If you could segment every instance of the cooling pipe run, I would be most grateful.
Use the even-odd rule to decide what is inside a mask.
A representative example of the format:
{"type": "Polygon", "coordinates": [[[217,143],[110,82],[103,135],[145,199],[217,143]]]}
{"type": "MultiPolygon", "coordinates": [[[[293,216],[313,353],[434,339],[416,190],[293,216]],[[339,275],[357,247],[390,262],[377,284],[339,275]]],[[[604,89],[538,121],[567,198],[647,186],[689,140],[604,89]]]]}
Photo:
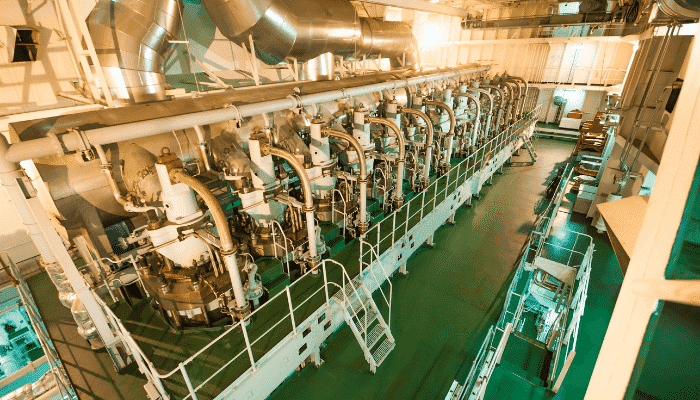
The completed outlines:
{"type": "Polygon", "coordinates": [[[472,100],[476,106],[476,116],[474,120],[472,135],[469,145],[474,147],[477,137],[478,137],[480,121],[481,105],[479,99],[473,95],[469,93],[456,93],[455,96],[458,97],[465,97],[472,100]]]}
{"type": "Polygon", "coordinates": [[[418,49],[410,26],[402,22],[385,21],[369,18],[359,18],[353,5],[348,0],[203,0],[202,2],[214,22],[224,36],[235,43],[248,43],[251,34],[254,41],[257,55],[262,61],[270,65],[278,64],[289,58],[294,58],[300,62],[308,61],[326,53],[347,57],[377,56],[390,57],[394,66],[400,58],[407,66],[415,64],[413,53],[418,49]]]}
{"type": "Polygon", "coordinates": [[[296,156],[288,152],[274,147],[267,143],[261,143],[260,150],[262,155],[272,155],[283,159],[288,162],[290,166],[294,169],[300,181],[304,198],[304,206],[302,211],[306,214],[307,231],[310,259],[310,270],[314,268],[319,260],[317,246],[314,213],[315,209],[310,180],[305,169],[296,156]]]}
{"type": "Polygon", "coordinates": [[[361,235],[365,233],[368,227],[367,220],[366,203],[367,205],[367,181],[368,183],[366,164],[363,147],[359,141],[351,135],[345,132],[340,131],[327,128],[322,129],[322,134],[330,137],[334,137],[346,140],[355,150],[358,156],[359,168],[359,177],[358,179],[360,191],[360,201],[359,220],[358,227],[361,235]]]}
{"type": "Polygon", "coordinates": [[[165,90],[168,86],[164,72],[164,66],[174,47],[169,41],[179,39],[181,23],[182,7],[180,0],[99,0],[86,22],[111,95],[118,106],[151,101],[166,100],[165,90]]]}
{"type": "Polygon", "coordinates": [[[481,84],[482,88],[490,89],[494,89],[498,93],[499,97],[499,109],[496,124],[496,128],[498,132],[502,129],[502,117],[505,101],[505,94],[503,90],[497,85],[487,84],[481,84]]]}
{"type": "Polygon", "coordinates": [[[404,178],[405,148],[405,139],[400,129],[392,120],[384,118],[366,116],[365,121],[372,123],[372,122],[384,125],[394,132],[397,138],[398,150],[399,150],[397,162],[397,172],[396,187],[394,199],[394,204],[397,208],[403,205],[403,182],[404,178]]]}
{"type": "Polygon", "coordinates": [[[472,88],[472,90],[478,92],[482,93],[486,95],[489,101],[489,112],[487,117],[486,126],[484,130],[484,137],[486,138],[489,134],[490,129],[493,110],[494,104],[493,96],[491,94],[488,90],[480,88],[472,88]]]}
{"type": "Polygon", "coordinates": [[[419,110],[408,108],[400,107],[397,112],[401,113],[412,114],[424,120],[427,132],[425,146],[425,159],[422,186],[423,184],[423,189],[427,188],[429,180],[432,155],[432,150],[434,138],[434,131],[432,122],[426,114],[419,110]]]}
{"type": "Polygon", "coordinates": [[[452,155],[453,142],[454,136],[454,131],[456,124],[456,118],[454,113],[449,105],[443,102],[437,101],[428,100],[424,101],[424,105],[432,105],[436,107],[440,108],[446,111],[450,119],[450,127],[448,133],[448,142],[445,151],[445,161],[449,166],[449,162],[452,155]]]}
{"type": "Polygon", "coordinates": [[[188,186],[200,196],[210,211],[220,238],[221,248],[221,254],[225,265],[230,275],[236,308],[237,317],[241,318],[245,317],[250,309],[244,294],[242,281],[237,264],[236,255],[236,250],[226,217],[217,199],[202,182],[186,173],[181,169],[175,169],[169,172],[170,179],[176,183],[182,183],[188,186]]]}

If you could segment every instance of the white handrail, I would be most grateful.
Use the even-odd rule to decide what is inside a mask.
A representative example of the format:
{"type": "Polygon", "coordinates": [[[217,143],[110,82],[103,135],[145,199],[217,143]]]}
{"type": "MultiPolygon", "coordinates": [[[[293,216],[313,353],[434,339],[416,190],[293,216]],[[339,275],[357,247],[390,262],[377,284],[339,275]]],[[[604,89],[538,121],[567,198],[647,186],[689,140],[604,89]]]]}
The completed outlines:
{"type": "Polygon", "coordinates": [[[277,252],[277,247],[283,247],[277,243],[275,231],[278,226],[284,242],[285,259],[287,267],[287,274],[290,275],[289,256],[288,248],[287,246],[288,242],[285,234],[279,222],[273,219],[271,224],[272,226],[272,235],[274,244],[273,248],[274,250],[274,254],[275,258],[279,258],[277,252]]]}
{"type": "MultiPolygon", "coordinates": [[[[390,328],[392,301],[393,289],[393,285],[390,280],[377,253],[371,245],[370,249],[376,258],[376,260],[386,280],[389,284],[390,290],[389,299],[387,299],[385,294],[382,288],[381,289],[381,284],[377,278],[374,271],[374,267],[369,268],[372,276],[377,284],[377,287],[382,295],[389,308],[388,318],[387,323],[390,328]]],[[[361,238],[360,238],[361,243],[365,241],[361,238]]],[[[370,244],[365,242],[368,246],[370,244]]]]}
{"type": "Polygon", "coordinates": [[[341,200],[343,204],[343,212],[337,211],[343,215],[343,238],[346,234],[346,227],[348,222],[347,219],[347,204],[341,191],[337,189],[333,189],[331,193],[331,201],[332,207],[331,220],[334,224],[336,223],[335,218],[335,199],[334,195],[336,191],[340,196],[341,200]]]}

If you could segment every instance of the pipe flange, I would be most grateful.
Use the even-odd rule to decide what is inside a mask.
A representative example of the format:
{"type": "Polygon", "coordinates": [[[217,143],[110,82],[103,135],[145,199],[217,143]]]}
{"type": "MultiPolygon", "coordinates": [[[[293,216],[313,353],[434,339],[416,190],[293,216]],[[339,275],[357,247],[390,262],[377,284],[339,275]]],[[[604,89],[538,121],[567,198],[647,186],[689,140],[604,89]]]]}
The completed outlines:
{"type": "Polygon", "coordinates": [[[306,212],[304,213],[311,212],[315,212],[316,208],[315,206],[307,207],[306,205],[302,207],[302,212],[306,212]]]}
{"type": "Polygon", "coordinates": [[[250,305],[247,301],[246,304],[243,308],[235,307],[234,308],[230,310],[233,317],[241,321],[247,318],[251,313],[251,309],[250,305]]]}

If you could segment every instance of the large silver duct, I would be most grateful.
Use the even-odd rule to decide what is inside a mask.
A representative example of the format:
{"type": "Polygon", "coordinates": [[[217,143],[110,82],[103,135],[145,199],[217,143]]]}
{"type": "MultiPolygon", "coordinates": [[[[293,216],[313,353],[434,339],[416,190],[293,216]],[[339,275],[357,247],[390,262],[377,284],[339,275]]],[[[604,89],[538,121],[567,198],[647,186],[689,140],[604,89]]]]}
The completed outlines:
{"type": "Polygon", "coordinates": [[[346,0],[202,0],[204,5],[212,19],[224,36],[236,43],[247,43],[250,34],[253,38],[257,55],[265,64],[276,65],[291,56],[302,63],[329,52],[336,55],[357,57],[382,55],[391,58],[394,64],[405,56],[406,66],[415,64],[413,54],[417,47],[410,26],[402,22],[385,21],[369,18],[362,18],[358,16],[352,4],[346,0]]]}
{"type": "Polygon", "coordinates": [[[170,41],[179,39],[182,12],[180,0],[100,0],[88,17],[87,23],[109,90],[117,105],[122,105],[166,99],[165,91],[167,84],[163,68],[173,48],[170,41]]]}

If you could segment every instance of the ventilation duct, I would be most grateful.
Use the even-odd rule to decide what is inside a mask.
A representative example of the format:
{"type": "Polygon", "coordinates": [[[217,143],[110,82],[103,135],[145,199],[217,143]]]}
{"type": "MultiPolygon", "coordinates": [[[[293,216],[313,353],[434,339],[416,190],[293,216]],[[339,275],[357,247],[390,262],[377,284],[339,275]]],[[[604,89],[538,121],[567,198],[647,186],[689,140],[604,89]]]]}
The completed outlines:
{"type": "Polygon", "coordinates": [[[252,34],[257,55],[265,64],[276,65],[291,57],[301,62],[308,61],[326,53],[348,57],[379,56],[390,58],[393,65],[397,65],[398,59],[405,60],[407,66],[415,64],[413,54],[417,47],[410,26],[406,23],[358,17],[353,5],[348,0],[201,0],[212,19],[225,37],[238,44],[246,43],[252,34]]]}
{"type": "Polygon", "coordinates": [[[166,99],[165,90],[168,86],[164,72],[164,66],[173,49],[170,41],[179,39],[182,12],[180,0],[100,0],[87,18],[87,25],[95,47],[98,59],[106,79],[109,90],[117,105],[121,105],[166,99]]]}
{"type": "Polygon", "coordinates": [[[659,9],[663,14],[676,19],[689,19],[696,20],[700,18],[700,0],[660,0],[656,3],[659,9]]]}

